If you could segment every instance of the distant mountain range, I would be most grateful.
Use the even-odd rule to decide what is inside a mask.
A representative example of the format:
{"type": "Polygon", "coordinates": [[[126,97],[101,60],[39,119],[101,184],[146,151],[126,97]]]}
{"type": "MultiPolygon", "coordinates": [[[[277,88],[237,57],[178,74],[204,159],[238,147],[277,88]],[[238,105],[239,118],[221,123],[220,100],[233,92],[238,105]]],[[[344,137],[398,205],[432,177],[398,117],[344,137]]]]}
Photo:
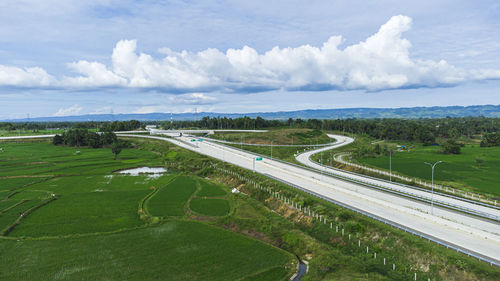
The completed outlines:
{"type": "Polygon", "coordinates": [[[237,118],[247,116],[253,118],[259,116],[265,119],[282,119],[295,118],[310,119],[314,118],[319,119],[336,119],[359,118],[402,118],[407,119],[430,118],[459,117],[472,117],[476,116],[493,117],[500,117],[500,105],[478,105],[476,106],[417,107],[405,108],[354,108],[332,109],[316,109],[292,111],[266,112],[244,113],[216,113],[212,112],[188,113],[174,113],[176,114],[164,113],[130,114],[103,114],[55,117],[44,117],[4,120],[1,121],[18,122],[49,122],[68,121],[72,122],[95,121],[123,121],[128,120],[151,121],[170,120],[171,116],[173,120],[196,120],[206,116],[211,117],[218,117],[237,118]]]}

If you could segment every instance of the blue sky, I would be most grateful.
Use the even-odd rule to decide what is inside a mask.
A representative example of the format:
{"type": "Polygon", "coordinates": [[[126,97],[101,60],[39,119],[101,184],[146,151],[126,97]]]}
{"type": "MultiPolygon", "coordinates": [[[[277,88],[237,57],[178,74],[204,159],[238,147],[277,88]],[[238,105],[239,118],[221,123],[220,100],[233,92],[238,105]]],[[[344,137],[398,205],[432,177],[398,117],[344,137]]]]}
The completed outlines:
{"type": "Polygon", "coordinates": [[[85,1],[63,0],[2,0],[0,4],[0,119],[42,116],[56,116],[104,113],[187,112],[191,111],[246,112],[324,108],[500,104],[500,4],[496,1],[386,1],[168,1],[91,0],[85,1]]]}

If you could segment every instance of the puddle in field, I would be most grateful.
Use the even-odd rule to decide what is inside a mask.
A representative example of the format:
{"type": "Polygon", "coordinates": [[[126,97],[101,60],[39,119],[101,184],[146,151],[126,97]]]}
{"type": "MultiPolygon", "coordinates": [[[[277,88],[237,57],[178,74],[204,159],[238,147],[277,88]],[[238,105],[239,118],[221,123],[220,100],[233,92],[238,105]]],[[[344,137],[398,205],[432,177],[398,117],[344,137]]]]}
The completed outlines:
{"type": "Polygon", "coordinates": [[[119,171],[120,174],[125,174],[133,176],[137,176],[141,174],[147,174],[149,179],[150,178],[156,178],[161,177],[163,173],[167,172],[168,171],[164,168],[160,167],[155,168],[147,167],[139,167],[141,168],[137,168],[119,171]]]}

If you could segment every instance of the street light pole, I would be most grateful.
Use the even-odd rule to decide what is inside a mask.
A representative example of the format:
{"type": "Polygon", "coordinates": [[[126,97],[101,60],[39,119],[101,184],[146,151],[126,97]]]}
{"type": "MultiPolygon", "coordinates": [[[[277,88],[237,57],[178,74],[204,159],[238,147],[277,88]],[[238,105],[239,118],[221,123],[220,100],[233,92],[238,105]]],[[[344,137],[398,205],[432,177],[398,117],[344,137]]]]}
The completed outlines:
{"type": "Polygon", "coordinates": [[[427,162],[423,162],[426,164],[430,166],[431,166],[431,188],[432,192],[431,201],[431,213],[433,216],[433,205],[434,187],[434,169],[436,165],[443,162],[444,161],[438,161],[433,164],[427,162]]]}
{"type": "Polygon", "coordinates": [[[392,156],[393,150],[391,150],[393,149],[389,150],[390,158],[390,181],[392,181],[392,156]]]}
{"type": "Polygon", "coordinates": [[[273,146],[273,142],[271,139],[271,160],[273,159],[272,152],[273,146]]]}

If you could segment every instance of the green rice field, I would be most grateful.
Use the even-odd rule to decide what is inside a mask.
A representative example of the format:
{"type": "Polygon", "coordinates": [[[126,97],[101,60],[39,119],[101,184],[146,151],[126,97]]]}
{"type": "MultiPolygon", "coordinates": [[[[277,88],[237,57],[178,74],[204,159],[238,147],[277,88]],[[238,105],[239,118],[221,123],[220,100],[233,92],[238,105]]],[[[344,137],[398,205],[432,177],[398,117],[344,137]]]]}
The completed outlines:
{"type": "Polygon", "coordinates": [[[196,189],[196,181],[190,177],[184,176],[180,176],[166,186],[159,189],[159,190],[149,201],[147,207],[149,212],[154,216],[182,216],[185,212],[185,206],[187,202],[196,189]]]}
{"type": "Polygon", "coordinates": [[[208,223],[189,219],[186,215],[191,207],[195,212],[216,218],[229,213],[231,199],[227,188],[189,174],[169,173],[154,177],[142,174],[137,176],[119,174],[120,170],[138,167],[161,167],[165,161],[178,161],[177,156],[187,157],[173,150],[163,154],[144,149],[124,149],[115,161],[110,149],[99,149],[64,147],[42,142],[30,143],[0,142],[5,151],[0,156],[0,280],[284,280],[292,274],[296,260],[292,254],[256,239],[232,232],[208,223]],[[156,220],[145,219],[142,207],[148,211],[147,216],[153,216],[156,220]]]}
{"type": "Polygon", "coordinates": [[[190,203],[190,209],[200,214],[211,216],[223,216],[229,214],[230,207],[228,201],[224,199],[212,199],[198,198],[194,198],[190,203]]]}

